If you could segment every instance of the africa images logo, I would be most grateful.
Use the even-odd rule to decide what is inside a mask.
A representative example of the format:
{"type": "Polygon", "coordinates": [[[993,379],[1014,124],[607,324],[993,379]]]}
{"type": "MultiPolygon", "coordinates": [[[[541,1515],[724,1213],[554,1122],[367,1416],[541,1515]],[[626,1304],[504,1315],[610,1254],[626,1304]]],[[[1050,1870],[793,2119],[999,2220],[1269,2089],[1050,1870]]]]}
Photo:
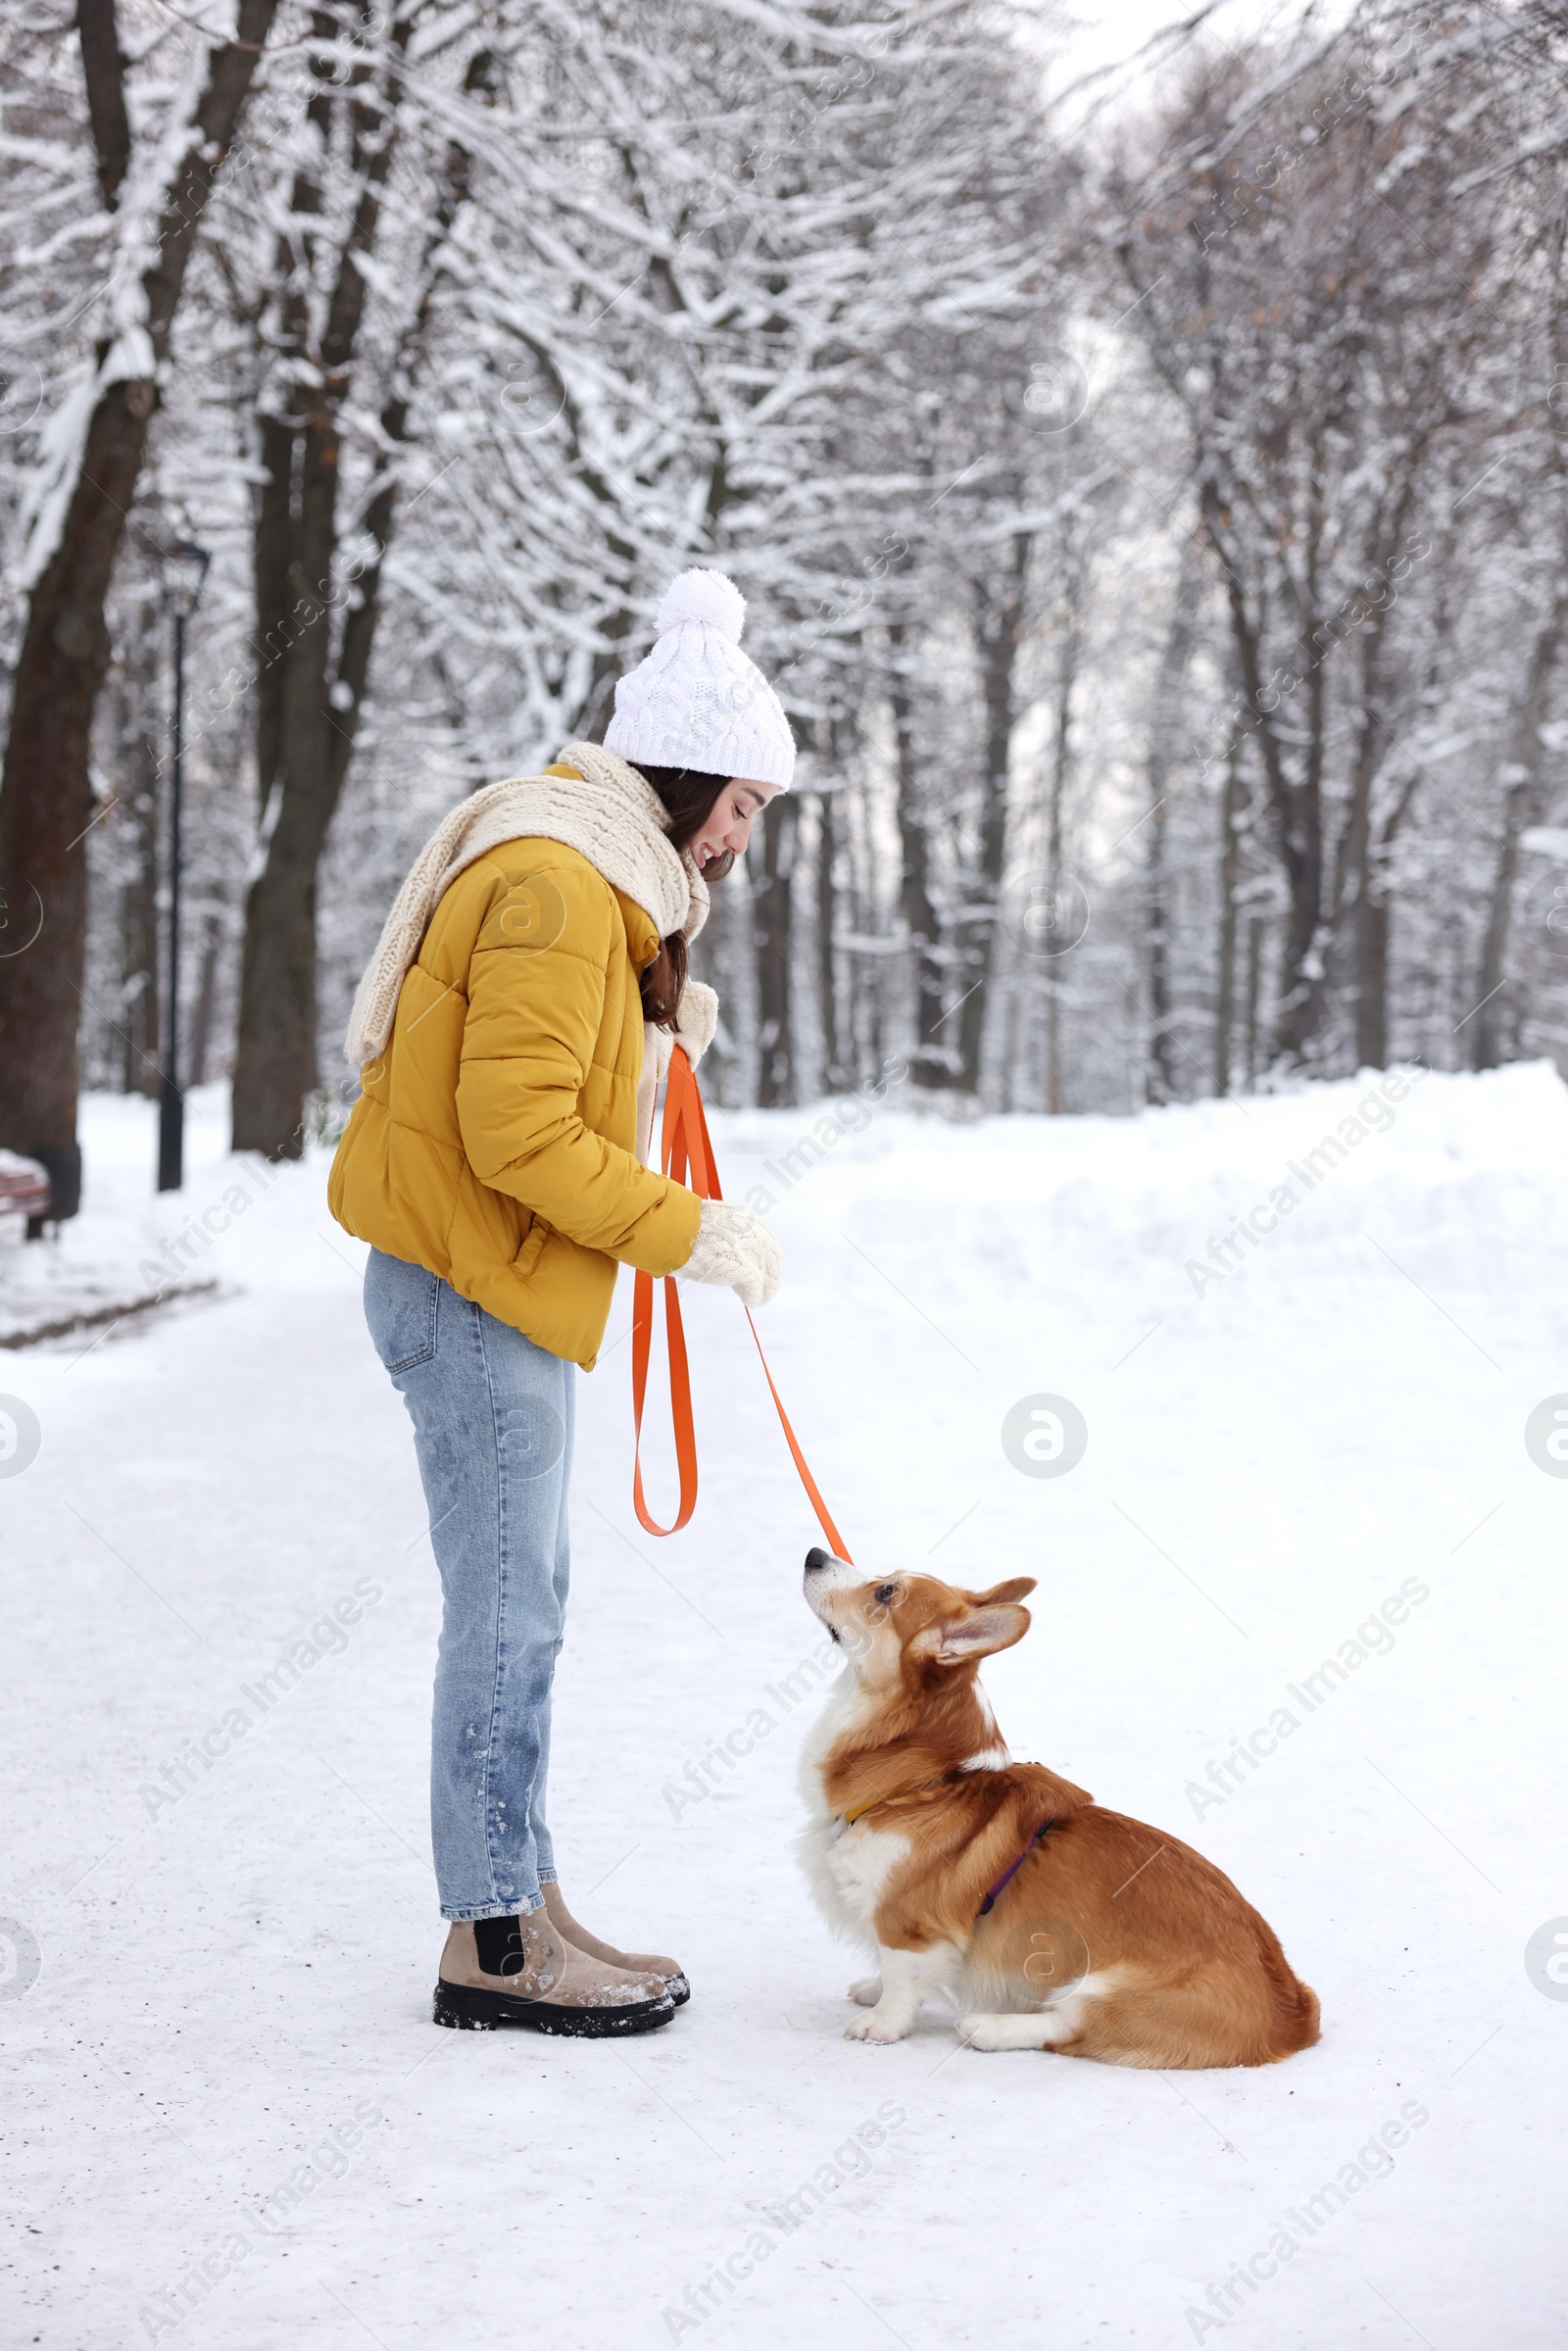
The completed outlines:
{"type": "Polygon", "coordinates": [[[1002,1447],[1013,1467],[1031,1478],[1054,1478],[1067,1474],[1083,1459],[1088,1444],[1088,1427],[1083,1413],[1070,1399],[1056,1394],[1043,1393],[1023,1397],[1009,1409],[1002,1425],[1002,1447]]]}

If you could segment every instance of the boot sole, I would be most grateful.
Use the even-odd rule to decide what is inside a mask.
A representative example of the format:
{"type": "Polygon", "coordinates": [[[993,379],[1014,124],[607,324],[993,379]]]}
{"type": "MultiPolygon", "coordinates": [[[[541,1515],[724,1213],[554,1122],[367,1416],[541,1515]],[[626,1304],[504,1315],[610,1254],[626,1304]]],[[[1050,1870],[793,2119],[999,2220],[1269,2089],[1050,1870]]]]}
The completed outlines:
{"type": "Polygon", "coordinates": [[[457,1985],[438,1980],[433,2002],[433,2023],[452,2029],[481,2032],[519,2027],[562,2037],[606,2037],[642,2033],[669,2023],[676,2003],[669,1995],[617,2007],[577,2008],[493,1993],[484,1988],[457,1985]]]}

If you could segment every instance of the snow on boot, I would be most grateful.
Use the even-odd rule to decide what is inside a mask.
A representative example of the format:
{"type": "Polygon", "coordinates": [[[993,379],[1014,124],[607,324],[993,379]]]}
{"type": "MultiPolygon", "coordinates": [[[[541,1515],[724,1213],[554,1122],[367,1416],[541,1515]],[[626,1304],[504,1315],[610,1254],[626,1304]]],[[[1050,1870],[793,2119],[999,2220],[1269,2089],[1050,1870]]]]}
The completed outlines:
{"type": "Polygon", "coordinates": [[[461,2030],[492,2030],[514,2025],[557,2035],[598,2037],[647,2032],[669,2022],[675,2002],[658,1974],[620,1968],[573,1946],[559,1935],[543,1910],[524,1915],[452,1924],[441,1960],[434,2001],[434,2022],[461,2030]]]}
{"type": "Polygon", "coordinates": [[[547,1915],[559,1934],[577,1949],[618,1968],[660,1977],[678,2007],[690,1998],[689,1981],[679,1963],[666,1956],[627,1953],[589,1934],[570,1914],[558,1884],[552,1881],[542,1885],[547,1915]]]}

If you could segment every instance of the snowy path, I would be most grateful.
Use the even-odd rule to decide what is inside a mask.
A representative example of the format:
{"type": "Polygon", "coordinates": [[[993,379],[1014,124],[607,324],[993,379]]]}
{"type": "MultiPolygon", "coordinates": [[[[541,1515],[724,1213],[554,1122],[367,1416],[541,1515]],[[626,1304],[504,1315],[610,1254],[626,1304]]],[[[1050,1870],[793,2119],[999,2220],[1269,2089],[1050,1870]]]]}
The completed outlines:
{"type": "MultiPolygon", "coordinates": [[[[280,1175],[204,1254],[221,1295],[103,1338],[0,1356],[0,1385],[38,1415],[38,1458],[1,1483],[9,1837],[0,1904],[42,1953],[0,1989],[16,2252],[4,2339],[73,2350],[546,2341],[564,2351],[697,2346],[1032,2345],[1543,2346],[1563,2342],[1561,2173],[1568,2007],[1529,1980],[1526,1941],[1568,1907],[1562,1814],[1565,1481],[1542,1474],[1521,1443],[1526,1413],[1568,1384],[1568,1093],[1543,1068],[1429,1081],[1200,1299],[1182,1266],[1283,1180],[1365,1089],[1105,1121],[1004,1121],[965,1131],[880,1112],[779,1198],[788,1286],[762,1322],[772,1364],[813,1466],[858,1558],[974,1581],[1037,1574],[1034,1630],[985,1677],[1010,1744],[1210,1853],[1266,1914],[1324,2005],[1323,2045],[1278,2070],[1164,2077],[956,2049],[941,2016],[885,2051],[842,2040],[853,1959],[818,1925],[793,1862],[794,1762],[817,1668],[798,1569],[814,1536],[734,1300],[688,1293],[705,1481],[695,1528],[658,1545],[631,1519],[625,1345],[581,1385],[572,1628],[562,1669],[552,1807],[568,1893],[604,1932],[680,1951],[696,1995],[666,2033],[623,2047],[438,2033],[427,2018],[439,1935],[427,1863],[425,1746],[436,1589],[405,1417],[363,1335],[353,1249],[325,1217],[321,1161],[280,1175]],[[1059,1480],[1020,1476],[999,1442],[1007,1408],[1037,1392],[1065,1393],[1088,1418],[1088,1455],[1059,1480]],[[1410,1578],[1423,1592],[1391,1637],[1308,1710],[1301,1687],[1410,1578]],[[1207,1770],[1283,1708],[1296,1729],[1222,1795],[1207,1770]],[[148,1798],[172,1757],[211,1732],[216,1758],[171,1802],[148,1798]],[[277,1665],[315,1625],[322,1654],[290,1684],[277,1665]]],[[[153,1145],[141,1104],[91,1105],[97,1231],[177,1214],[140,1204],[153,1145]]],[[[714,1119],[725,1189],[739,1199],[814,1124],[807,1112],[714,1119]]],[[[207,1124],[183,1205],[200,1213],[236,1179],[207,1124]]]]}

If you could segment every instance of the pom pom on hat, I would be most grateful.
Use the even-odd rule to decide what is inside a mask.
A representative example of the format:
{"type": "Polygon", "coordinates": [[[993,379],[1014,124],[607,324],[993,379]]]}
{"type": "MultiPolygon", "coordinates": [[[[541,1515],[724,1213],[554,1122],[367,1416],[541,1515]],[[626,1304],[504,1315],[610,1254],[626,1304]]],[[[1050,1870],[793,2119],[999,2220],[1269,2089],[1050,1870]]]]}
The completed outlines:
{"type": "Polygon", "coordinates": [[[658,638],[646,658],[616,684],[613,714],[604,736],[605,748],[631,762],[677,766],[789,788],[797,759],[793,733],[778,698],[739,645],[747,610],[743,596],[728,576],[710,568],[691,568],[677,576],[664,592],[657,611],[658,638]]]}
{"type": "Polygon", "coordinates": [[[726,575],[711,569],[692,568],[677,576],[663,595],[657,612],[656,626],[661,635],[686,622],[698,622],[714,628],[736,645],[743,634],[746,605],[740,591],[726,575]]]}

